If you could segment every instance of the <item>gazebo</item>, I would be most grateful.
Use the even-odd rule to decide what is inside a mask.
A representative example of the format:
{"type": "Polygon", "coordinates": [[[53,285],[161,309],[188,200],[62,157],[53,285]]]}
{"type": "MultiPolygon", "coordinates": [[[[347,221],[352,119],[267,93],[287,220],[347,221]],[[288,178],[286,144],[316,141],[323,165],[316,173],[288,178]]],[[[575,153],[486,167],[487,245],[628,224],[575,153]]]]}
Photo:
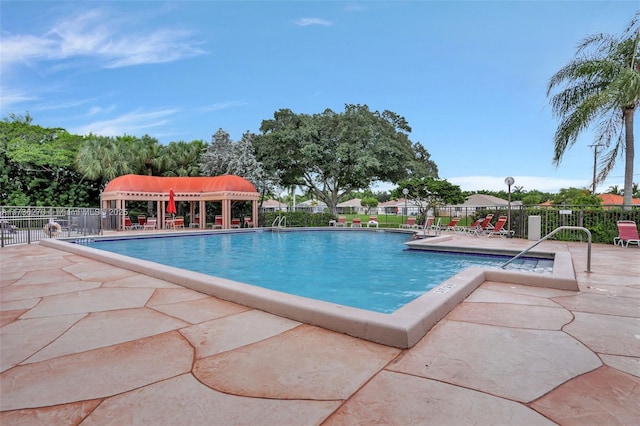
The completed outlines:
{"type": "MultiPolygon", "coordinates": [[[[166,205],[169,200],[169,192],[173,189],[175,202],[189,201],[191,219],[197,214],[203,219],[199,221],[199,229],[206,229],[206,202],[220,202],[222,206],[222,229],[229,229],[232,217],[231,204],[235,201],[252,201],[252,221],[256,225],[258,217],[258,204],[259,194],[253,184],[240,176],[226,175],[211,177],[164,177],[128,174],[116,178],[109,182],[101,195],[101,205],[103,209],[114,209],[119,212],[126,211],[126,201],[156,201],[157,221],[159,227],[163,227],[165,222],[166,205]]],[[[124,214],[121,214],[121,229],[124,229],[124,214]]]]}

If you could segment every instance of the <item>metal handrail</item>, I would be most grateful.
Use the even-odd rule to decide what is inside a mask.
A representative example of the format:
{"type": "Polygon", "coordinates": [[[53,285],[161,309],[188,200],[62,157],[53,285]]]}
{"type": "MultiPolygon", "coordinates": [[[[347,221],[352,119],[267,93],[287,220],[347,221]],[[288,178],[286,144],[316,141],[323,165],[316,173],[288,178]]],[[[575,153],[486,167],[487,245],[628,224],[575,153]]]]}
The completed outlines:
{"type": "Polygon", "coordinates": [[[283,221],[284,223],[284,227],[286,227],[286,216],[277,216],[272,223],[272,227],[278,227],[278,228],[282,227],[283,221]],[[277,226],[276,224],[277,221],[277,226]]]}
{"type": "Polygon", "coordinates": [[[561,230],[581,230],[586,232],[588,237],[587,262],[587,272],[591,272],[591,247],[592,239],[591,232],[587,228],[575,226],[560,226],[543,237],[532,245],[527,248],[505,263],[500,267],[504,269],[508,265],[535,247],[543,241],[547,239],[555,234],[561,230]]]}

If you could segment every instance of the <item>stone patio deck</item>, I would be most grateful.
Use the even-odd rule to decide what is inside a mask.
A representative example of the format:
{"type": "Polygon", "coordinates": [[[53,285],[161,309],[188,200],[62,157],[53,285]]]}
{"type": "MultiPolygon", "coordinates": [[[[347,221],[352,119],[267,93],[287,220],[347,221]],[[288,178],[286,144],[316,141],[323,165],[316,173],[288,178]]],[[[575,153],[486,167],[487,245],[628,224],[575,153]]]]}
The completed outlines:
{"type": "MultiPolygon", "coordinates": [[[[37,244],[0,248],[0,423],[6,425],[144,424],[289,425],[415,424],[428,425],[499,424],[518,425],[627,425],[640,423],[640,249],[593,245],[591,273],[586,273],[586,244],[545,241],[541,246],[564,245],[572,255],[580,290],[575,292],[486,281],[412,348],[403,350],[369,342],[211,297],[164,281],[37,244]]],[[[529,241],[454,235],[457,244],[525,248],[529,241]]]]}

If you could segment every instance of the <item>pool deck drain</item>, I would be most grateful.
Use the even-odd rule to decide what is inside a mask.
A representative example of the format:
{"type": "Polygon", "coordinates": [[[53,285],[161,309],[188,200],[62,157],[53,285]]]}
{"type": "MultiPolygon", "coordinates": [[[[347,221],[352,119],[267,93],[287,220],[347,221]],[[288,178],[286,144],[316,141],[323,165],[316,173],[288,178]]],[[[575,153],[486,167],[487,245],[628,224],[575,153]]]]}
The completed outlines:
{"type": "MultiPolygon", "coordinates": [[[[102,424],[115,421],[120,424],[347,424],[472,424],[634,424],[640,416],[640,281],[640,249],[594,244],[591,273],[586,273],[586,244],[548,241],[539,246],[546,251],[563,251],[571,257],[579,291],[522,285],[489,278],[456,306],[410,349],[400,349],[363,340],[212,297],[166,281],[39,244],[0,248],[1,286],[0,423],[6,424],[102,424]]],[[[479,238],[454,234],[451,243],[460,246],[480,246],[518,250],[528,246],[529,241],[479,238]]]]}

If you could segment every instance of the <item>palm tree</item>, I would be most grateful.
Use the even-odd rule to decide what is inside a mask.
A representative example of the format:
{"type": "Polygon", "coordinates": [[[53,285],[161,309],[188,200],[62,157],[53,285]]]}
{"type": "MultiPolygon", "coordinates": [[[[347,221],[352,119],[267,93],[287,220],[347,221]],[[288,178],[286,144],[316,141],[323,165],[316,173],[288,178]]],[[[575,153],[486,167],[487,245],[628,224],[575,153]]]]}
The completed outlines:
{"type": "Polygon", "coordinates": [[[600,169],[597,179],[598,183],[603,182],[615,165],[616,159],[625,152],[624,204],[630,207],[633,180],[634,142],[633,122],[635,110],[638,105],[640,96],[640,68],[639,57],[640,29],[638,25],[639,13],[637,13],[621,37],[604,34],[590,35],[579,45],[574,59],[552,76],[548,84],[547,96],[556,88],[562,84],[566,84],[563,90],[553,96],[551,100],[554,115],[561,120],[554,137],[554,164],[558,166],[566,150],[574,145],[580,133],[596,121],[596,143],[602,145],[606,152],[599,165],[600,169]]]}
{"type": "Polygon", "coordinates": [[[200,156],[204,150],[205,143],[199,140],[195,140],[189,143],[181,141],[179,142],[172,142],[168,145],[164,147],[168,160],[166,170],[162,176],[199,176],[200,174],[198,163],[200,156]]]}
{"type": "Polygon", "coordinates": [[[110,137],[98,136],[92,134],[87,137],[79,151],[76,160],[76,166],[78,171],[86,178],[92,180],[99,180],[103,186],[111,180],[121,175],[134,172],[130,163],[126,158],[126,151],[122,143],[115,139],[110,137]]]}

